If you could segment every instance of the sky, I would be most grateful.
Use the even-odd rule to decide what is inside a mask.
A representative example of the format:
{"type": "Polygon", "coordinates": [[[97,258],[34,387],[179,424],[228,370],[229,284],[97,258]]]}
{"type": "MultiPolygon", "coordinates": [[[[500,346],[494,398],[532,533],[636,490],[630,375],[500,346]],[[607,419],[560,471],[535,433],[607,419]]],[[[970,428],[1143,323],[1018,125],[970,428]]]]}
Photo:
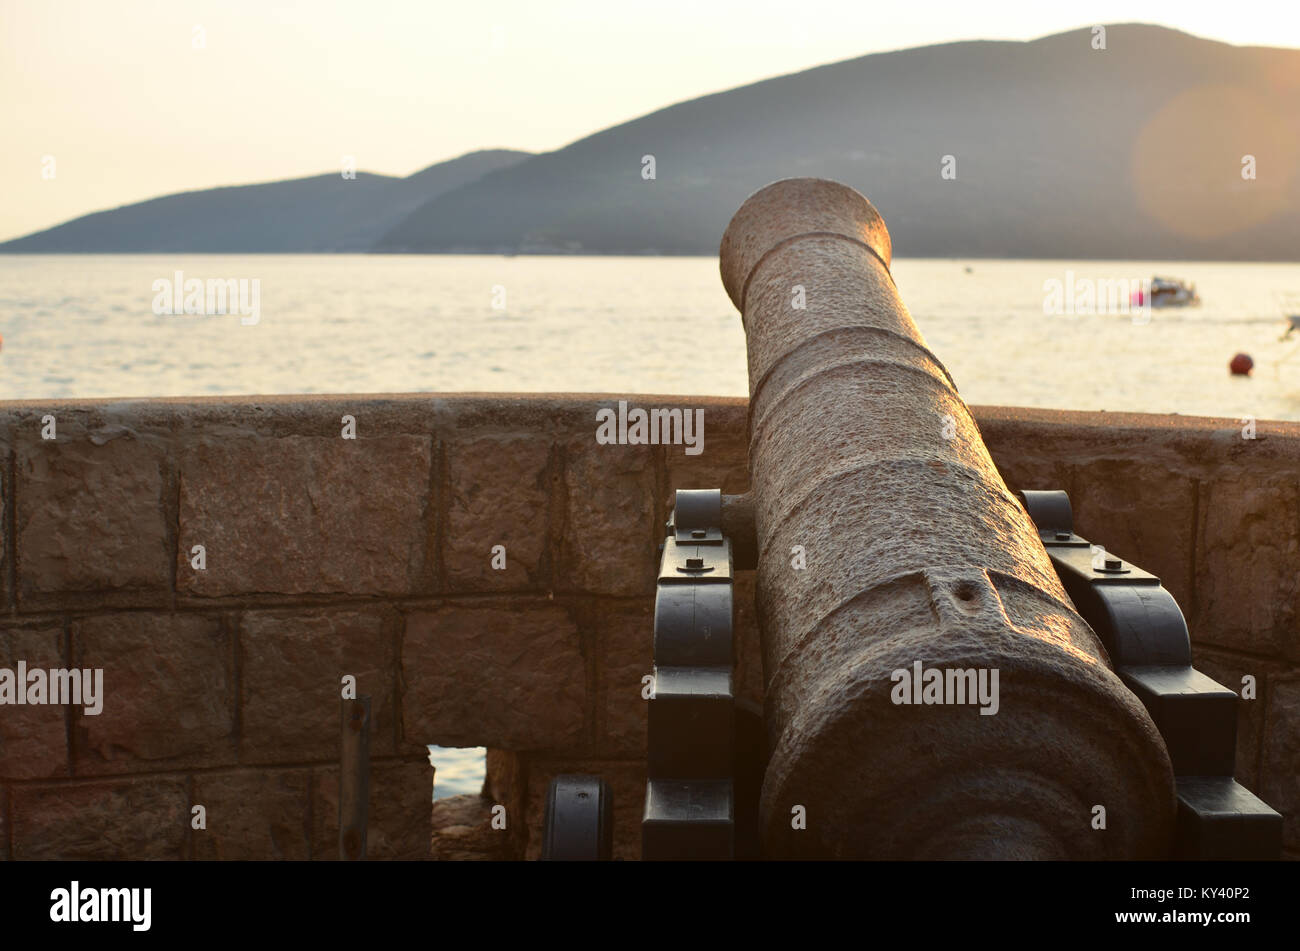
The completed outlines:
{"type": "Polygon", "coordinates": [[[1025,40],[1100,23],[1151,22],[1235,44],[1300,47],[1300,4],[1290,0],[1246,7],[1191,0],[1096,0],[1092,2],[915,2],[879,4],[850,0],[654,0],[632,3],[615,0],[315,0],[306,3],[258,0],[0,0],[0,241],[88,213],[178,191],[339,171],[348,155],[360,170],[403,176],[480,147],[553,150],[585,135],[686,99],[868,53],[968,39],[1025,40]]]}

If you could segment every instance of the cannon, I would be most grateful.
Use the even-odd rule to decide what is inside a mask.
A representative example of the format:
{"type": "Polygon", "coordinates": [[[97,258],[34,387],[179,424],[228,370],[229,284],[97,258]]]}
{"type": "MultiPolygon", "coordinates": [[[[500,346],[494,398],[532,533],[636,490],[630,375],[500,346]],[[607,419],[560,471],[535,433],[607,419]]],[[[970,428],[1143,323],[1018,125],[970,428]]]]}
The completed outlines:
{"type": "MultiPolygon", "coordinates": [[[[725,499],[718,489],[679,489],[662,551],[656,593],[643,850],[645,859],[1054,859],[1277,858],[1281,845],[1281,817],[1233,780],[1237,696],[1193,669],[1186,621],[1160,580],[1075,533],[1066,493],[1048,490],[1011,494],[998,472],[950,375],[926,343],[893,285],[889,231],[869,200],[846,186],[814,178],[773,183],[747,199],[726,229],[719,252],[723,284],[745,323],[749,369],[750,493],[725,499]],[[733,698],[732,594],[734,571],[754,569],[765,682],[764,711],[747,710],[733,698]]],[[[591,835],[591,828],[566,831],[559,817],[575,814],[548,803],[548,843],[591,835]]],[[[590,778],[590,797],[609,793],[590,778]]]]}

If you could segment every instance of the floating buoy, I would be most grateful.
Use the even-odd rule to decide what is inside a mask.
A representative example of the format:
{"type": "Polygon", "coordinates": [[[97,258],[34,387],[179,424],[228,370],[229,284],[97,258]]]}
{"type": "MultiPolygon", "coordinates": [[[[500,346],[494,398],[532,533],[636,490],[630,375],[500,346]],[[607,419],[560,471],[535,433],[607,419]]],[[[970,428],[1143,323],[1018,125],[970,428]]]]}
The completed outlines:
{"type": "Polygon", "coordinates": [[[1253,367],[1253,360],[1248,354],[1242,353],[1237,353],[1230,362],[1229,368],[1232,375],[1245,376],[1249,375],[1253,367]]]}

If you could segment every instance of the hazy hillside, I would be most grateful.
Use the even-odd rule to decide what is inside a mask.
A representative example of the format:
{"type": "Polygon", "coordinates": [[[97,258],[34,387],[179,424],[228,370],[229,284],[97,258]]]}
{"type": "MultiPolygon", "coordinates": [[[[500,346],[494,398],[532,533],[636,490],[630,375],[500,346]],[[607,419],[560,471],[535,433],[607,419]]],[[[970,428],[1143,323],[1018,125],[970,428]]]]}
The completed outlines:
{"type": "Polygon", "coordinates": [[[401,178],[358,172],[355,179],[344,179],[339,171],[302,179],[180,193],[89,215],[0,245],[0,252],[319,252],[368,250],[380,236],[429,199],[524,159],[529,153],[507,150],[474,152],[401,178]]]}
{"type": "Polygon", "coordinates": [[[964,42],[867,56],[680,103],[542,155],[500,150],[472,153],[401,179],[361,173],[352,181],[333,173],[300,180],[188,192],[94,214],[0,245],[0,252],[165,252],[452,251],[713,254],[729,217],[748,194],[774,179],[807,174],[838,179],[861,189],[883,211],[899,255],[1300,260],[1300,50],[1233,47],[1157,26],[1108,26],[1106,50],[1094,50],[1087,29],[1027,42],[964,42]],[[644,155],[655,157],[655,180],[641,178],[644,155]],[[944,155],[955,158],[956,180],[941,177],[944,155]],[[1245,155],[1254,155],[1256,179],[1241,178],[1245,155]]]}
{"type": "Polygon", "coordinates": [[[1300,50],[1232,47],[1156,26],[1109,26],[1106,51],[1091,49],[1091,30],[1080,30],[1028,42],[966,42],[867,56],[684,102],[494,173],[430,200],[380,240],[379,250],[649,252],[714,254],[728,218],[748,193],[777,178],[810,175],[839,179],[862,190],[885,215],[898,255],[970,256],[1300,259],[1300,50]],[[1258,179],[1244,182],[1240,171],[1244,154],[1256,156],[1258,179]],[[939,167],[944,155],[955,156],[957,180],[943,181],[939,167]],[[655,156],[657,179],[642,180],[642,155],[655,156]]]}

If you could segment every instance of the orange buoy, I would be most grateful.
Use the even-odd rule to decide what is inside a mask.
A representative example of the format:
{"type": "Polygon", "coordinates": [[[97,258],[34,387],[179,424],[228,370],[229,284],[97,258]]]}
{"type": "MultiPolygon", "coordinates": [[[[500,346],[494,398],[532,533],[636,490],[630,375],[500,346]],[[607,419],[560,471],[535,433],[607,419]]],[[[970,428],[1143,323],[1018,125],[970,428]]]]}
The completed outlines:
{"type": "Polygon", "coordinates": [[[1245,376],[1249,375],[1253,367],[1253,360],[1248,354],[1242,353],[1237,353],[1230,362],[1229,368],[1232,375],[1245,376]]]}

